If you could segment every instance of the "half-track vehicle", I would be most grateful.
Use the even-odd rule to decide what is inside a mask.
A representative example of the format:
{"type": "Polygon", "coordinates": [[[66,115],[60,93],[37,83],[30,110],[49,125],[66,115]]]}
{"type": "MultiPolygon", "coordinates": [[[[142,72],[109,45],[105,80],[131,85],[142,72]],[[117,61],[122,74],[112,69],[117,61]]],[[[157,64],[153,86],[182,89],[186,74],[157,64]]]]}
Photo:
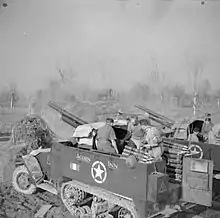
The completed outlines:
{"type": "MultiPolygon", "coordinates": [[[[169,138],[173,138],[179,140],[187,140],[190,134],[192,134],[195,128],[197,129],[198,133],[202,133],[202,128],[204,124],[204,119],[202,119],[206,116],[201,116],[197,118],[192,118],[184,119],[180,121],[175,121],[157,113],[145,107],[140,105],[136,105],[135,107],[143,111],[148,114],[149,119],[159,124],[160,124],[160,128],[165,128],[169,130],[170,131],[164,132],[164,135],[169,138]]],[[[214,134],[209,137],[210,138],[209,143],[212,144],[219,144],[220,142],[220,125],[216,124],[213,128],[213,133],[214,134]]],[[[198,138],[200,142],[205,142],[204,138],[200,135],[199,138],[198,138]]]]}
{"type": "Polygon", "coordinates": [[[203,116],[196,119],[188,119],[181,122],[176,122],[149,109],[143,106],[138,105],[137,108],[149,114],[150,119],[169,129],[165,135],[164,133],[163,143],[173,144],[177,143],[188,147],[194,154],[194,158],[195,157],[202,159],[213,160],[214,162],[214,167],[215,173],[220,174],[220,161],[219,157],[220,147],[220,124],[215,124],[209,134],[207,142],[205,143],[202,136],[198,138],[200,142],[196,142],[188,140],[189,135],[193,133],[194,128],[197,128],[198,132],[201,133],[204,122],[203,116]]]}
{"type": "MultiPolygon", "coordinates": [[[[147,154],[126,145],[122,148],[121,154],[111,154],[98,151],[95,147],[72,142],[70,139],[65,141],[54,141],[51,147],[44,149],[40,148],[28,154],[23,156],[21,161],[17,162],[17,166],[13,174],[13,185],[16,190],[25,194],[32,194],[38,189],[42,189],[60,196],[64,204],[71,214],[78,217],[113,217],[121,218],[125,217],[140,218],[150,218],[159,216],[168,217],[172,214],[177,213],[187,205],[192,206],[198,204],[211,206],[212,198],[213,161],[209,160],[196,159],[192,157],[193,153],[186,146],[176,143],[166,144],[166,160],[156,160],[147,154]],[[173,173],[181,175],[179,179],[173,178],[173,173]]],[[[68,123],[78,123],[70,119],[68,123]]],[[[95,129],[95,125],[92,125],[92,129],[95,129]]]]}

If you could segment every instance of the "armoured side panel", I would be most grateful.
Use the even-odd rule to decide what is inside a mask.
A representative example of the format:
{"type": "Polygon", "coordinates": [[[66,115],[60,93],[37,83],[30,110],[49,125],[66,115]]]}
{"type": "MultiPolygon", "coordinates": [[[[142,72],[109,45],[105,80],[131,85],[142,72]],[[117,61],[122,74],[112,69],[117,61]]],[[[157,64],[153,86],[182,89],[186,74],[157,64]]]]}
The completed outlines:
{"type": "Polygon", "coordinates": [[[41,169],[44,169],[44,172],[49,179],[51,176],[51,152],[49,152],[45,153],[43,152],[39,154],[38,153],[37,158],[40,164],[41,169]]]}
{"type": "Polygon", "coordinates": [[[62,150],[64,146],[65,145],[63,145],[59,143],[54,143],[51,151],[51,155],[50,159],[51,165],[51,179],[54,181],[58,181],[62,176],[61,159],[62,150]]]}
{"type": "Polygon", "coordinates": [[[36,157],[30,155],[26,155],[22,157],[24,158],[23,159],[25,163],[25,165],[31,174],[34,180],[36,181],[42,178],[43,174],[41,170],[41,169],[40,165],[37,159],[36,158],[36,157]]]}
{"type": "Polygon", "coordinates": [[[130,198],[138,197],[140,199],[146,200],[146,195],[147,173],[148,166],[144,164],[137,164],[135,168],[131,169],[126,166],[125,160],[119,158],[98,153],[94,153],[87,151],[83,151],[79,149],[64,147],[63,150],[61,160],[62,171],[64,176],[93,186],[96,186],[121,195],[130,198]]]}
{"type": "Polygon", "coordinates": [[[209,160],[200,159],[188,158],[184,158],[183,163],[183,169],[182,190],[182,197],[184,201],[198,204],[207,206],[211,206],[212,202],[212,194],[213,166],[213,162],[209,160]]]}

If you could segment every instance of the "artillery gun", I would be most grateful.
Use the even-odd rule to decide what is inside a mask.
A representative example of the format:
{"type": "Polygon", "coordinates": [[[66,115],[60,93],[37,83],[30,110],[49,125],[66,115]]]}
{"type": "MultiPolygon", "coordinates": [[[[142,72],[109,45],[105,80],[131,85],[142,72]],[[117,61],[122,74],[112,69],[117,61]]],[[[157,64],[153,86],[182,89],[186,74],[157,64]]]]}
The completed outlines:
{"type": "MultiPolygon", "coordinates": [[[[214,125],[208,136],[208,141],[206,144],[201,136],[199,142],[189,141],[188,139],[190,134],[192,134],[195,127],[197,128],[199,133],[201,133],[204,122],[204,115],[196,118],[187,119],[183,119],[183,120],[179,122],[175,122],[170,119],[163,116],[153,111],[142,106],[136,106],[136,107],[149,114],[149,118],[155,121],[157,120],[161,124],[169,129],[167,136],[163,138],[163,143],[173,144],[177,143],[186,146],[193,152],[195,157],[202,159],[213,160],[214,162],[214,168],[215,174],[219,175],[220,171],[220,160],[218,155],[220,151],[220,125],[218,124],[214,125]],[[170,125],[168,126],[168,122],[170,125]]],[[[212,114],[218,114],[218,112],[212,114]]]]}
{"type": "Polygon", "coordinates": [[[181,121],[175,121],[171,119],[157,113],[145,107],[140,105],[136,105],[135,107],[143,111],[148,114],[149,119],[153,120],[154,122],[158,123],[164,128],[169,131],[165,131],[166,134],[163,134],[167,136],[165,137],[181,140],[187,140],[190,134],[192,134],[195,127],[197,128],[200,133],[201,133],[204,121],[203,118],[206,116],[202,116],[195,118],[182,119],[181,121]]]}
{"type": "Polygon", "coordinates": [[[149,119],[167,128],[171,128],[174,124],[176,122],[172,120],[151,110],[147,108],[140,105],[135,105],[135,107],[145,112],[149,119]]]}
{"type": "MultiPolygon", "coordinates": [[[[96,148],[94,141],[95,139],[95,133],[97,132],[98,128],[102,127],[105,123],[104,122],[88,123],[85,121],[79,118],[75,115],[62,108],[55,103],[53,102],[49,102],[48,105],[49,106],[53,109],[60,113],[61,117],[61,120],[75,128],[72,138],[77,138],[78,144],[85,147],[86,146],[96,148]],[[93,132],[94,136],[90,134],[93,132]]],[[[115,119],[114,121],[113,128],[115,132],[116,136],[116,141],[119,152],[123,150],[123,149],[127,144],[128,140],[130,139],[131,135],[127,130],[127,121],[125,120],[121,120],[115,119]]]]}
{"type": "MultiPolygon", "coordinates": [[[[168,162],[162,159],[156,159],[149,155],[131,147],[125,146],[120,154],[116,155],[98,151],[90,146],[84,146],[67,140],[65,141],[54,141],[50,148],[33,150],[32,152],[24,156],[17,166],[13,174],[13,185],[16,190],[25,194],[31,194],[35,192],[39,189],[43,189],[60,196],[64,204],[71,214],[78,217],[82,217],[101,218],[101,217],[122,218],[130,217],[135,218],[140,218],[144,217],[148,218],[159,217],[168,217],[175,213],[178,213],[182,208],[199,204],[209,206],[212,204],[212,194],[213,162],[209,160],[194,159],[191,152],[186,146],[176,143],[166,145],[166,151],[168,162]],[[175,180],[171,182],[172,175],[180,174],[180,170],[182,174],[179,181],[175,180]]],[[[69,123],[79,124],[79,119],[74,120],[72,115],[69,123]]],[[[98,125],[90,125],[94,128],[98,128],[98,125]]],[[[84,126],[91,124],[84,124],[77,127],[84,126]]],[[[61,110],[66,115],[66,111],[61,110]]]]}
{"type": "Polygon", "coordinates": [[[71,113],[64,109],[60,107],[55,103],[51,101],[48,104],[50,107],[59,113],[60,113],[61,116],[61,120],[75,128],[80,125],[87,124],[87,122],[83,120],[71,113]]]}

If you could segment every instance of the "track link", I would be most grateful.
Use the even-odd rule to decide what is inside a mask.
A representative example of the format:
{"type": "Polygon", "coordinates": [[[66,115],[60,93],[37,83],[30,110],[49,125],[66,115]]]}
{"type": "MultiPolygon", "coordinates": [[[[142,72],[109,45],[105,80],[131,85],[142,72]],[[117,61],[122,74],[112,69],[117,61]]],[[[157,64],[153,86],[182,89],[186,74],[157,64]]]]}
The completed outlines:
{"type": "MultiPolygon", "coordinates": [[[[64,204],[68,210],[72,215],[75,215],[75,213],[77,206],[73,205],[73,206],[70,205],[68,201],[70,199],[66,199],[65,192],[65,187],[68,185],[76,188],[92,195],[102,199],[108,202],[111,208],[112,205],[117,205],[121,207],[123,209],[127,210],[131,213],[131,217],[134,218],[140,218],[138,215],[136,208],[132,199],[124,197],[125,196],[120,196],[114,193],[112,193],[100,188],[87,185],[83,183],[76,181],[73,180],[62,184],[61,189],[61,198],[64,204]]],[[[120,216],[121,218],[124,216],[120,216]]]]}

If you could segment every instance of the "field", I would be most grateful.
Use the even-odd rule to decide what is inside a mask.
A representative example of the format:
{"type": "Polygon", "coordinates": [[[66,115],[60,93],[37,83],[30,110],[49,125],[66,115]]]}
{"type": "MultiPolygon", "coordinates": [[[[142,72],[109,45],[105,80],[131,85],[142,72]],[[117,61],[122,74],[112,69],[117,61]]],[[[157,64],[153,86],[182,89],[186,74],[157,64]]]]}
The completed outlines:
{"type": "MultiPolygon", "coordinates": [[[[20,218],[29,217],[34,217],[34,215],[39,209],[43,205],[47,205],[49,204],[53,206],[46,215],[46,218],[55,217],[53,218],[64,217],[72,217],[66,210],[63,206],[59,198],[51,194],[47,193],[42,193],[38,192],[36,195],[30,196],[25,196],[18,193],[12,189],[10,184],[13,167],[13,157],[16,151],[9,142],[4,142],[4,141],[0,143],[0,179],[1,183],[0,192],[0,218],[7,217],[20,218]]],[[[49,125],[53,131],[63,138],[68,138],[72,136],[73,129],[66,124],[61,121],[58,114],[50,110],[49,111],[45,110],[42,116],[49,125]]],[[[29,111],[25,108],[15,108],[15,110],[11,111],[8,109],[0,109],[0,132],[3,133],[10,131],[12,125],[26,114],[29,111]]],[[[168,117],[175,119],[180,119],[185,117],[189,117],[192,113],[192,108],[172,108],[168,107],[161,109],[161,107],[150,107],[148,108],[154,109],[168,117]]],[[[199,207],[195,209],[188,212],[188,214],[180,214],[175,217],[182,217],[180,218],[189,217],[201,217],[205,218],[206,217],[215,218],[220,217],[220,211],[218,214],[218,210],[214,209],[207,209],[204,207],[199,207]],[[200,216],[196,216],[196,214],[200,214],[200,216]]],[[[220,121],[220,114],[213,115],[213,121],[216,123],[220,121]]],[[[217,111],[217,108],[211,108],[204,110],[210,112],[217,111]]],[[[86,120],[86,115],[81,117],[86,120]]],[[[71,112],[75,112],[72,109],[71,112]]]]}

